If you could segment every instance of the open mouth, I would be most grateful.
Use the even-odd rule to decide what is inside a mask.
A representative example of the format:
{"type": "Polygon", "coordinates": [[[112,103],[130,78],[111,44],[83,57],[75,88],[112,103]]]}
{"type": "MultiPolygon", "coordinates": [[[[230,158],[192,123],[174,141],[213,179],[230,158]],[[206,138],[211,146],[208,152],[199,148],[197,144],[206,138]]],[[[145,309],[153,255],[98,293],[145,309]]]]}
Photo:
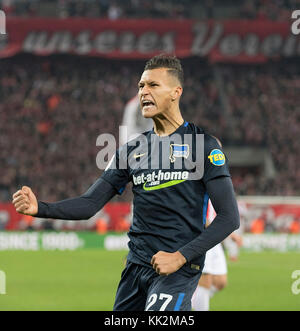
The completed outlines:
{"type": "Polygon", "coordinates": [[[142,105],[143,109],[151,107],[155,105],[154,102],[153,102],[149,100],[144,100],[143,102],[142,100],[142,105]]]}

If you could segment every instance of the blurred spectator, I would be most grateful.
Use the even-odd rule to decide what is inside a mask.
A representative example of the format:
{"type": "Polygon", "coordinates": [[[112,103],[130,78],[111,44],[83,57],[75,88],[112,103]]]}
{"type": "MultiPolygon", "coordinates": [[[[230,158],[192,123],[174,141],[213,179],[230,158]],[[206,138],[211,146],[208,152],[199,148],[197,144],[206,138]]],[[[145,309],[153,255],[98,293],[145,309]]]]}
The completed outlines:
{"type": "Polygon", "coordinates": [[[295,220],[291,222],[289,232],[292,233],[296,234],[300,233],[300,222],[296,220],[295,220]]]}
{"type": "Polygon", "coordinates": [[[26,215],[22,215],[22,217],[18,224],[19,228],[19,230],[33,230],[33,226],[32,225],[34,221],[34,218],[32,216],[26,215]]]}
{"type": "Polygon", "coordinates": [[[254,234],[260,234],[264,232],[265,224],[264,225],[264,220],[260,218],[256,218],[258,219],[254,219],[251,224],[250,232],[254,234]]]}
{"type": "Polygon", "coordinates": [[[4,230],[9,219],[9,215],[7,211],[0,211],[0,231],[4,230]]]}
{"type": "Polygon", "coordinates": [[[107,15],[110,20],[115,20],[119,19],[122,15],[122,10],[120,6],[115,2],[113,2],[109,5],[107,15]]]}

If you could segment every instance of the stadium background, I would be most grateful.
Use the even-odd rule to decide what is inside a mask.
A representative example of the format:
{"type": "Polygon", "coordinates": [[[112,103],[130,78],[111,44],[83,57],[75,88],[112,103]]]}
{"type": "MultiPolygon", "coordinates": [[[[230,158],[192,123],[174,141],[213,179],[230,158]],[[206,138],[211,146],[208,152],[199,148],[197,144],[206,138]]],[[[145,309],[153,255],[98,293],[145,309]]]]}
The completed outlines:
{"type": "Polygon", "coordinates": [[[130,224],[130,184],[122,195],[113,199],[103,210],[90,220],[81,222],[40,220],[16,214],[10,202],[12,194],[23,185],[30,185],[40,200],[55,201],[82,194],[101,174],[95,163],[100,147],[95,144],[100,133],[111,133],[119,140],[119,126],[124,122],[124,109],[136,96],[137,84],[146,59],[160,52],[174,53],[181,58],[185,73],[185,84],[181,107],[184,118],[206,129],[221,140],[229,158],[232,177],[239,203],[244,235],[244,246],[237,262],[229,262],[229,286],[212,300],[212,310],[300,310],[300,295],[292,293],[292,272],[300,269],[300,172],[299,168],[300,94],[299,37],[291,35],[291,11],[300,8],[300,1],[262,1],[130,0],[126,1],[84,0],[1,0],[0,7],[6,14],[7,34],[0,36],[0,268],[6,275],[6,295],[0,293],[0,310],[86,310],[110,310],[126,253],[126,232],[130,224]]]}

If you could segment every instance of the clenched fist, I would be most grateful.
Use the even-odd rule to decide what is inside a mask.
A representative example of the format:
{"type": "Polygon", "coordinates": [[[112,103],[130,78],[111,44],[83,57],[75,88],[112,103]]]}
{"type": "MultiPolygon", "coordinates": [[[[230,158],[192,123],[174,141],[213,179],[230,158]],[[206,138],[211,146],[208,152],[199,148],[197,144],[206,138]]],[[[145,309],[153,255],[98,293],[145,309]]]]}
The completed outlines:
{"type": "Polygon", "coordinates": [[[173,253],[163,252],[165,251],[160,251],[154,255],[153,256],[151,260],[151,263],[153,267],[158,274],[162,276],[167,276],[172,273],[176,272],[179,269],[186,263],[186,259],[185,258],[179,251],[173,253]]]}
{"type": "Polygon", "coordinates": [[[13,194],[13,199],[12,203],[13,203],[15,207],[17,212],[25,215],[29,215],[33,216],[37,214],[38,210],[38,203],[36,197],[30,188],[26,186],[23,186],[22,189],[13,194]]]}

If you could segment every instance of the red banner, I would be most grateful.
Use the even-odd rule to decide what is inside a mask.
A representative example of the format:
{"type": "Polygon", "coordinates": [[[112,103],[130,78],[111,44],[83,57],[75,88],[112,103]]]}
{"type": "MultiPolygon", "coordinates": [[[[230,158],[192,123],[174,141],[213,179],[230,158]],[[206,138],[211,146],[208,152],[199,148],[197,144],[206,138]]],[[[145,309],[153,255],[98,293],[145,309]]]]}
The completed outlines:
{"type": "Polygon", "coordinates": [[[189,20],[123,20],[113,21],[105,19],[51,19],[39,18],[31,19],[9,18],[7,22],[7,35],[0,35],[0,57],[9,57],[21,52],[27,52],[39,55],[60,54],[72,54],[127,59],[145,59],[162,52],[176,54],[179,58],[194,56],[206,57],[213,62],[262,62],[270,58],[300,56],[299,37],[292,35],[290,27],[291,22],[285,22],[281,23],[264,20],[199,21],[189,20]]]}
{"type": "MultiPolygon", "coordinates": [[[[273,232],[296,233],[300,233],[300,198],[294,198],[290,201],[286,201],[282,198],[263,197],[259,198],[244,197],[238,199],[239,209],[241,220],[241,230],[254,233],[273,232]]],[[[114,231],[119,231],[127,226],[131,221],[131,217],[130,213],[131,207],[130,203],[112,202],[104,206],[98,218],[104,218],[108,223],[108,229],[114,231]]],[[[4,229],[9,230],[24,230],[30,224],[35,221],[39,221],[35,219],[28,219],[28,216],[19,215],[11,203],[0,204],[0,231],[4,229]]],[[[87,221],[75,222],[64,221],[65,228],[69,230],[94,230],[87,221]]],[[[37,222],[35,229],[39,230],[44,229],[44,225],[39,228],[39,224],[37,222]]],[[[56,222],[55,220],[50,223],[56,222]]],[[[57,222],[62,223],[59,220],[57,222]]],[[[65,229],[63,227],[59,229],[65,229]]]]}

